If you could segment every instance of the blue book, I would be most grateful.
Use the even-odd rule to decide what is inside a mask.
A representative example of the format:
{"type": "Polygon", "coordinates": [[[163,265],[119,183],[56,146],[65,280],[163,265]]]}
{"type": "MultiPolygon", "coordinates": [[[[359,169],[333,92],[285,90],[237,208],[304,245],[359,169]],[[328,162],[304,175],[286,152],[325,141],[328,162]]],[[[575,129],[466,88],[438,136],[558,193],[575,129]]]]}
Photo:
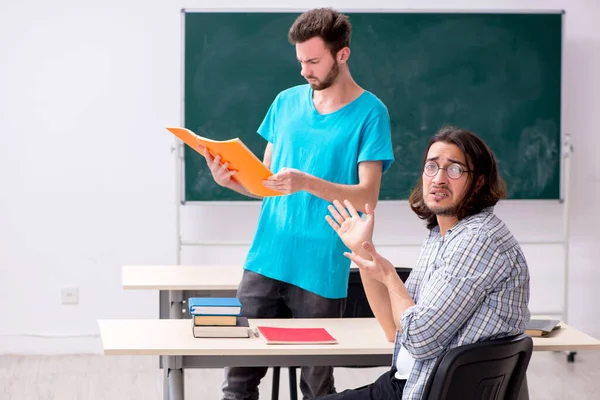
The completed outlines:
{"type": "Polygon", "coordinates": [[[238,316],[241,312],[241,304],[237,298],[203,297],[194,297],[188,299],[189,309],[189,313],[192,315],[233,315],[238,316]]]}

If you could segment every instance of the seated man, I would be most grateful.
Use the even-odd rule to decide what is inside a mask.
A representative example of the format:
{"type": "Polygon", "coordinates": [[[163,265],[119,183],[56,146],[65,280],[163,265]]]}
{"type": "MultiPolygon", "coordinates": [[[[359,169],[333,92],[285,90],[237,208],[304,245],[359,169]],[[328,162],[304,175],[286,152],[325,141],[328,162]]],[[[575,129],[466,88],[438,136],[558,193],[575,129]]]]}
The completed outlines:
{"type": "Polygon", "coordinates": [[[506,195],[504,183],[499,175],[494,154],[482,140],[473,133],[453,127],[444,127],[432,138],[424,156],[422,178],[408,199],[411,209],[426,222],[429,233],[424,241],[419,258],[405,285],[398,276],[393,265],[376,251],[372,242],[375,214],[367,204],[365,217],[361,219],[352,203],[335,201],[326,219],[352,253],[343,253],[358,266],[369,303],[388,340],[396,340],[392,369],[368,386],[322,397],[329,400],[396,399],[421,399],[427,381],[437,358],[452,348],[484,340],[522,334],[529,320],[529,273],[525,258],[517,241],[506,226],[493,212],[493,206],[506,195]]]}

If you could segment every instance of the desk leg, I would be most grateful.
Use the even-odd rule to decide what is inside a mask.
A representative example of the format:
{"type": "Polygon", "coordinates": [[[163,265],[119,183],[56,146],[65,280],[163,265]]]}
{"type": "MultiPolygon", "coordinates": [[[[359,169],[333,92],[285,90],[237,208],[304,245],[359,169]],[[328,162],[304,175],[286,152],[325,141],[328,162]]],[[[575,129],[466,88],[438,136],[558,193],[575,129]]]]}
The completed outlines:
{"type": "Polygon", "coordinates": [[[169,380],[168,375],[169,377],[169,371],[167,357],[163,356],[161,356],[162,360],[163,370],[163,400],[169,400],[169,388],[170,390],[169,380]]]}
{"type": "Polygon", "coordinates": [[[527,377],[525,374],[525,376],[522,383],[518,397],[518,400],[529,400],[528,387],[527,381],[527,377]]]}
{"type": "Polygon", "coordinates": [[[184,400],[184,384],[183,369],[170,369],[168,372],[168,400],[184,400]]]}
{"type": "MultiPolygon", "coordinates": [[[[163,396],[164,400],[184,400],[184,373],[182,365],[184,359],[180,356],[169,356],[163,357],[164,379],[164,387],[163,396]]],[[[169,304],[170,302],[169,315],[169,319],[183,319],[183,291],[169,291],[169,304]]]]}
{"type": "Polygon", "coordinates": [[[170,305],[169,316],[170,319],[183,319],[183,291],[169,291],[169,301],[170,305]]]}

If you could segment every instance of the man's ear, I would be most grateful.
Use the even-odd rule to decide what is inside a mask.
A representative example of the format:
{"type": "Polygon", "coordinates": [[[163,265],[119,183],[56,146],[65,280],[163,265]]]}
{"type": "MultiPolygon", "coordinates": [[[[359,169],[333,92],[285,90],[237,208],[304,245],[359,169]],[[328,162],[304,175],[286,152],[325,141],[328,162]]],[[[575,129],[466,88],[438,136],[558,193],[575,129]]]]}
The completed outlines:
{"type": "Polygon", "coordinates": [[[350,49],[349,47],[345,47],[338,51],[337,56],[337,62],[340,63],[345,63],[347,62],[350,55],[350,49]]]}
{"type": "Polygon", "coordinates": [[[485,181],[485,177],[481,175],[479,176],[478,176],[474,191],[475,191],[476,194],[481,188],[484,185],[485,181]]]}

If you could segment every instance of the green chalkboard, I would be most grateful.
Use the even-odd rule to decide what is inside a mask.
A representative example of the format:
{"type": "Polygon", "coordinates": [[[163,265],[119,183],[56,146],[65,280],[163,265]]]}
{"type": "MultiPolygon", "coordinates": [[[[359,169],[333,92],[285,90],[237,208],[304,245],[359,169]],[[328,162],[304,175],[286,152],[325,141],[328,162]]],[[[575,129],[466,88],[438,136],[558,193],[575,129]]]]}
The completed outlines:
{"type": "MultiPolygon", "coordinates": [[[[473,131],[483,137],[497,155],[501,173],[508,185],[509,199],[560,199],[562,13],[433,13],[348,13],[353,25],[350,65],[352,75],[359,84],[379,97],[387,106],[391,117],[393,142],[396,161],[383,178],[380,196],[382,200],[406,199],[421,173],[420,166],[423,151],[430,137],[444,124],[453,124],[473,131]]],[[[184,126],[204,136],[219,139],[241,138],[261,160],[266,142],[255,132],[277,93],[291,86],[304,83],[293,46],[287,42],[287,31],[298,13],[257,12],[191,12],[184,10],[184,126]]],[[[203,158],[186,145],[184,156],[184,201],[250,200],[214,183],[203,158]]]]}

